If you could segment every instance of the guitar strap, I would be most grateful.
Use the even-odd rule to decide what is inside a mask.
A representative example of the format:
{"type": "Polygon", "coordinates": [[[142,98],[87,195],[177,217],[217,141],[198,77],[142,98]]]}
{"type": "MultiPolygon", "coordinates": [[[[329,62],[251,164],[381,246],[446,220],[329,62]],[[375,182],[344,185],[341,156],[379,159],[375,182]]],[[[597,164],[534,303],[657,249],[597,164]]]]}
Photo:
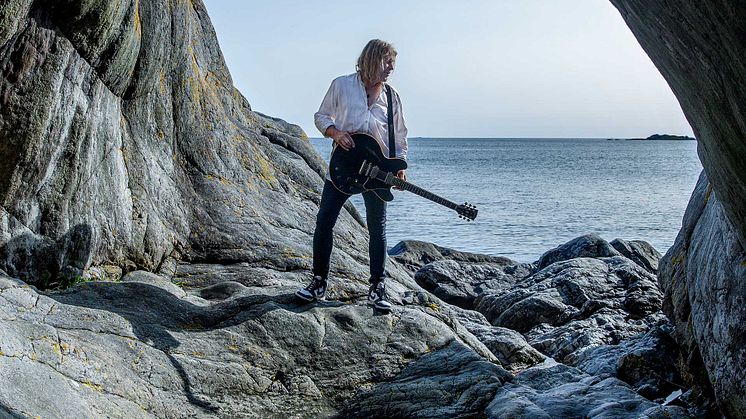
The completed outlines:
{"type": "Polygon", "coordinates": [[[386,91],[387,97],[387,104],[388,126],[389,148],[389,158],[396,158],[395,138],[393,117],[392,94],[391,87],[387,84],[385,84],[386,91]]]}

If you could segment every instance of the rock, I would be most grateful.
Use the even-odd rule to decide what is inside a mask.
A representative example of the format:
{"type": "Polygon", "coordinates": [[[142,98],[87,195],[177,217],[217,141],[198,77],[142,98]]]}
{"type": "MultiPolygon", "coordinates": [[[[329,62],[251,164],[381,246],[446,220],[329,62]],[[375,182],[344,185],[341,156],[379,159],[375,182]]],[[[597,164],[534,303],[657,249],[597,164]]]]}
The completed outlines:
{"type": "Polygon", "coordinates": [[[545,418],[576,417],[646,417],[687,418],[691,417],[686,410],[680,407],[661,406],[650,401],[637,394],[625,383],[615,378],[606,378],[590,376],[575,368],[547,360],[544,364],[530,368],[517,375],[513,381],[504,385],[497,390],[494,398],[487,408],[486,415],[490,418],[545,418]]]}
{"type": "Polygon", "coordinates": [[[677,241],[661,263],[661,283],[672,303],[666,310],[676,325],[680,343],[685,344],[693,381],[705,390],[711,385],[725,416],[740,417],[746,410],[746,377],[741,366],[746,364],[746,339],[741,331],[746,323],[744,279],[746,252],[746,160],[746,115],[743,111],[746,100],[746,63],[740,57],[746,56],[746,36],[742,31],[746,10],[730,1],[684,1],[673,4],[648,0],[611,0],[648,55],[667,81],[678,100],[698,140],[698,153],[708,180],[701,179],[692,197],[677,241]]]}
{"type": "Polygon", "coordinates": [[[486,262],[464,262],[453,260],[439,260],[428,264],[416,271],[415,278],[417,283],[446,302],[468,309],[474,309],[474,300],[485,292],[496,293],[508,290],[518,279],[528,275],[530,271],[515,263],[501,264],[486,262]]]}
{"type": "Polygon", "coordinates": [[[519,264],[508,258],[485,255],[476,253],[464,252],[444,247],[431,243],[413,240],[405,240],[398,243],[388,251],[389,256],[403,266],[413,274],[421,268],[430,263],[442,260],[450,260],[458,262],[489,263],[501,266],[515,266],[516,274],[520,275],[520,272],[526,272],[532,270],[532,266],[528,264],[519,264]]]}
{"type": "Polygon", "coordinates": [[[661,319],[662,294],[658,288],[655,276],[623,256],[594,258],[577,258],[555,263],[532,275],[519,281],[507,292],[491,294],[485,293],[476,299],[475,309],[483,314],[494,326],[505,327],[524,333],[529,343],[543,354],[573,365],[578,354],[588,347],[616,343],[647,331],[661,319]]]}
{"type": "Polygon", "coordinates": [[[102,266],[92,267],[86,270],[83,275],[86,279],[90,280],[107,281],[119,281],[123,275],[123,271],[121,267],[114,265],[104,265],[102,266]]]}
{"type": "Polygon", "coordinates": [[[675,337],[684,350],[685,358],[687,386],[694,386],[696,393],[715,397],[724,414],[737,417],[746,410],[746,373],[742,367],[746,362],[746,336],[743,332],[746,321],[746,307],[743,303],[746,299],[746,255],[735,232],[704,172],[700,178],[686,210],[681,230],[674,244],[660,262],[660,282],[666,296],[663,308],[676,327],[675,337]]]}
{"type": "Polygon", "coordinates": [[[558,247],[544,253],[537,262],[537,266],[539,270],[543,269],[553,263],[583,257],[593,258],[617,256],[619,253],[611,245],[596,234],[589,234],[574,239],[558,247]]]}
{"type": "Polygon", "coordinates": [[[513,378],[511,374],[500,368],[468,353],[453,343],[444,349],[422,357],[416,361],[409,364],[394,380],[379,384],[353,398],[348,405],[336,417],[344,418],[351,417],[374,418],[383,416],[394,417],[441,418],[446,417],[480,417],[498,388],[513,378]]]}
{"type": "MultiPolygon", "coordinates": [[[[285,271],[309,270],[311,262],[311,241],[326,166],[299,127],[252,111],[249,104],[234,87],[202,1],[181,3],[62,0],[53,4],[15,0],[0,6],[0,147],[4,159],[0,167],[0,269],[44,289],[64,282],[59,275],[103,266],[119,266],[124,274],[136,270],[158,272],[169,278],[175,273],[176,259],[205,264],[247,263],[255,267],[285,271]]],[[[359,215],[350,204],[339,218],[332,270],[340,277],[367,277],[367,235],[359,215]]]]}
{"type": "Polygon", "coordinates": [[[135,271],[127,274],[121,278],[121,282],[136,282],[150,285],[161,288],[178,297],[182,298],[186,296],[186,292],[171,282],[167,279],[152,273],[144,271],[135,271]]]}
{"type": "Polygon", "coordinates": [[[606,374],[619,378],[634,388],[638,393],[651,400],[664,400],[668,395],[684,386],[683,380],[679,371],[681,356],[678,345],[670,334],[673,328],[669,323],[653,328],[645,334],[637,336],[616,345],[605,345],[589,348],[578,355],[577,367],[587,373],[595,376],[606,374]]]}
{"type": "Polygon", "coordinates": [[[652,273],[657,274],[659,262],[662,256],[653,246],[646,242],[638,240],[628,241],[618,238],[610,242],[611,246],[624,256],[646,269],[652,273]]]}
{"type": "Polygon", "coordinates": [[[419,412],[423,415],[482,413],[498,387],[512,378],[486,351],[461,338],[472,336],[449,319],[445,307],[439,311],[415,305],[396,307],[391,315],[374,315],[366,305],[330,301],[298,306],[291,290],[252,293],[250,287],[215,303],[184,295],[164,278],[135,271],[120,282],[87,282],[63,291],[41,294],[17,280],[0,276],[0,368],[7,373],[0,376],[0,407],[9,412],[33,412],[39,416],[188,417],[329,416],[341,411],[378,412],[372,408],[394,388],[404,403],[391,406],[392,412],[419,412]]]}
{"type": "Polygon", "coordinates": [[[513,371],[519,371],[540,363],[547,358],[527,343],[524,337],[519,333],[513,330],[501,327],[481,326],[466,326],[468,330],[478,338],[497,358],[504,367],[513,371]]]}
{"type": "Polygon", "coordinates": [[[233,296],[235,296],[245,291],[248,288],[240,283],[231,281],[226,281],[228,282],[219,283],[201,290],[200,289],[199,296],[207,300],[224,300],[233,296]]]}
{"type": "Polygon", "coordinates": [[[503,299],[496,301],[495,305],[502,308],[504,303],[510,306],[503,310],[498,310],[503,312],[492,324],[513,329],[520,332],[527,332],[534,327],[543,323],[547,323],[553,325],[560,325],[565,323],[579,314],[578,310],[561,302],[557,296],[549,295],[536,295],[520,293],[512,293],[503,299]],[[513,302],[512,298],[517,298],[513,302]]]}
{"type": "Polygon", "coordinates": [[[614,345],[647,331],[664,320],[664,316],[659,313],[650,315],[640,320],[631,321],[625,316],[623,311],[604,309],[586,318],[581,318],[556,326],[542,324],[535,327],[526,334],[526,338],[529,344],[544,354],[569,365],[576,365],[579,354],[590,348],[601,345],[614,345]]]}

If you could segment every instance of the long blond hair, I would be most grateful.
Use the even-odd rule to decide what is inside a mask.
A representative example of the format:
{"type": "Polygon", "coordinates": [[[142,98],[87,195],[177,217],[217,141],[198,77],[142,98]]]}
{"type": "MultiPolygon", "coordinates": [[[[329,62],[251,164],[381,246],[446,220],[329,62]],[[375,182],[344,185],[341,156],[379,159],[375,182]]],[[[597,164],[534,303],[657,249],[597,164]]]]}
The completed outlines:
{"type": "Polygon", "coordinates": [[[389,43],[378,39],[374,39],[369,41],[363,49],[357,61],[356,69],[364,83],[372,81],[383,62],[384,59],[389,56],[396,57],[397,53],[394,47],[389,43]]]}

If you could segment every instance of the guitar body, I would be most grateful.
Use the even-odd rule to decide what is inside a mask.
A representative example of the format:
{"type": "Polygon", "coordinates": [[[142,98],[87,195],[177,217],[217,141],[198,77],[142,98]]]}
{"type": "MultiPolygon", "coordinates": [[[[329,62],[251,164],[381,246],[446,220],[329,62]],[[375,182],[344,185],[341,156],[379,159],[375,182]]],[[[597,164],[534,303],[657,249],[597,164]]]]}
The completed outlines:
{"type": "Polygon", "coordinates": [[[330,161],[330,175],[332,183],[339,191],[350,195],[370,191],[374,192],[379,198],[385,201],[393,201],[393,195],[390,190],[391,186],[379,180],[371,178],[361,173],[361,167],[366,161],[375,165],[385,172],[395,174],[407,168],[407,164],[405,160],[398,158],[391,158],[384,156],[380,145],[374,138],[366,134],[357,133],[351,135],[356,146],[347,151],[335,144],[330,161]]]}

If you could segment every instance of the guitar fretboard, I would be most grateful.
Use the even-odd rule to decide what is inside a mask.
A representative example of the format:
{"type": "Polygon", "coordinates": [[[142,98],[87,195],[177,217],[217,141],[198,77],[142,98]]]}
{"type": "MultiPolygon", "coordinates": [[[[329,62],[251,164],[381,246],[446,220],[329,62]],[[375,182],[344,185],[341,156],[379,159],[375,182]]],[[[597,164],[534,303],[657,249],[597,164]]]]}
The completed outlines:
{"type": "Polygon", "coordinates": [[[396,177],[389,173],[385,172],[379,172],[375,177],[379,180],[389,185],[394,186],[409,191],[434,202],[455,210],[459,207],[459,205],[445,198],[439,196],[413,184],[396,177]]]}

